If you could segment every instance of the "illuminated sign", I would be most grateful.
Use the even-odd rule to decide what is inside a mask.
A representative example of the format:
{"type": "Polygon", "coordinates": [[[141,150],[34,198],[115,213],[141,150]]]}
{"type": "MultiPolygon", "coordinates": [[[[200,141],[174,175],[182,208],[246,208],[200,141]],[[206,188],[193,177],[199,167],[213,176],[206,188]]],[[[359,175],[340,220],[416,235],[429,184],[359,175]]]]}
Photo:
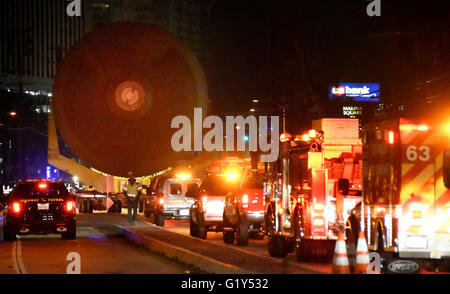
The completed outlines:
{"type": "Polygon", "coordinates": [[[359,106],[343,106],[343,115],[346,116],[351,117],[349,118],[354,118],[358,116],[362,115],[363,108],[359,106]]]}
{"type": "Polygon", "coordinates": [[[380,102],[380,85],[377,83],[339,83],[337,84],[330,85],[329,98],[332,99],[344,99],[349,101],[366,102],[380,102]]]}

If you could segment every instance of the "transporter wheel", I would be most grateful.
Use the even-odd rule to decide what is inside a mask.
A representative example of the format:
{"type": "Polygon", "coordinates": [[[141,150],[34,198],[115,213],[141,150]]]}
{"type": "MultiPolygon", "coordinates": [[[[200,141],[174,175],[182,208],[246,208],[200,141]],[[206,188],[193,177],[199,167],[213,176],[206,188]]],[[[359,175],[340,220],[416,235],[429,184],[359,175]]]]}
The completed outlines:
{"type": "Polygon", "coordinates": [[[85,211],[85,201],[83,199],[79,199],[78,202],[79,213],[84,213],[85,211]]]}
{"type": "Polygon", "coordinates": [[[224,243],[229,244],[233,244],[235,238],[235,234],[234,230],[224,230],[223,233],[223,237],[224,243]]]}
{"type": "Polygon", "coordinates": [[[74,224],[68,227],[66,232],[61,233],[61,236],[62,240],[75,240],[76,238],[76,224],[74,224]]]}
{"type": "Polygon", "coordinates": [[[285,249],[284,241],[282,237],[277,235],[269,235],[268,244],[268,248],[269,254],[273,257],[284,257],[287,255],[287,251],[285,249]]]}
{"type": "Polygon", "coordinates": [[[93,201],[89,199],[87,201],[86,199],[85,205],[86,203],[85,212],[88,213],[93,213],[93,201]]]}
{"type": "Polygon", "coordinates": [[[248,245],[249,235],[249,224],[245,222],[244,223],[240,223],[239,226],[237,234],[237,242],[239,246],[246,246],[248,245]]]}
{"type": "Polygon", "coordinates": [[[15,241],[16,239],[16,232],[5,223],[3,226],[3,241],[8,241],[6,242],[15,241]]]}
{"type": "Polygon", "coordinates": [[[122,204],[120,200],[116,200],[115,203],[115,212],[121,214],[122,212],[122,204]]]}

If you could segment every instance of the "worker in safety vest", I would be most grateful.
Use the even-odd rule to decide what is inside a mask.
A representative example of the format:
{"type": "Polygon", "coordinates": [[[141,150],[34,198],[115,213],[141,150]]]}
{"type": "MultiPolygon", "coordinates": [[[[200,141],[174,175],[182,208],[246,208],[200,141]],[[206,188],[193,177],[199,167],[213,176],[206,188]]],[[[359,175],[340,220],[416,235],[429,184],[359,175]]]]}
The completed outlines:
{"type": "Polygon", "coordinates": [[[131,225],[134,225],[136,221],[137,215],[137,208],[138,206],[141,189],[138,184],[132,172],[129,172],[128,175],[129,178],[127,183],[123,186],[123,191],[127,199],[128,211],[128,220],[131,225]]]}

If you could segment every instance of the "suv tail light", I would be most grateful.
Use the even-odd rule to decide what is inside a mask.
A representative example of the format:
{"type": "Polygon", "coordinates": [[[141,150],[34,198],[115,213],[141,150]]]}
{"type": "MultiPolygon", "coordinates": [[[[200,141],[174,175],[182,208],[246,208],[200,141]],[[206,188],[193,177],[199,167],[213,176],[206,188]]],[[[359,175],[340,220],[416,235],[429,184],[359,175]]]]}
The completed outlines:
{"type": "Polygon", "coordinates": [[[66,211],[68,212],[72,212],[74,210],[75,206],[75,205],[74,201],[70,200],[71,201],[67,201],[65,207],[66,211]]]}
{"type": "Polygon", "coordinates": [[[244,210],[249,208],[248,207],[249,198],[247,194],[245,194],[242,196],[241,203],[242,201],[242,206],[244,210]]]}
{"type": "Polygon", "coordinates": [[[158,205],[160,206],[164,206],[164,197],[160,197],[158,200],[158,205]]]}
{"type": "Polygon", "coordinates": [[[201,200],[201,204],[202,212],[206,212],[207,199],[207,196],[202,196],[201,200]]]}
{"type": "Polygon", "coordinates": [[[12,204],[12,209],[14,213],[20,213],[21,211],[21,206],[20,202],[16,201],[15,200],[12,204]]]}

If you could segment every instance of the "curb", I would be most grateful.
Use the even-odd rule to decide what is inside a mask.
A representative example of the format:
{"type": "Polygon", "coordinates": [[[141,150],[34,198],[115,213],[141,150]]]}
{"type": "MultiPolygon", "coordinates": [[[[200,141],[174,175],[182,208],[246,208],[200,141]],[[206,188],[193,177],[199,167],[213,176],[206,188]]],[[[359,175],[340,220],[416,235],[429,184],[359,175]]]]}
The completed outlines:
{"type": "Polygon", "coordinates": [[[167,257],[175,259],[185,264],[194,266],[208,273],[223,274],[254,274],[256,273],[239,267],[216,260],[189,250],[160,241],[129,230],[123,226],[119,225],[115,225],[115,226],[120,234],[130,240],[138,244],[142,245],[150,251],[162,254],[167,257]]]}

